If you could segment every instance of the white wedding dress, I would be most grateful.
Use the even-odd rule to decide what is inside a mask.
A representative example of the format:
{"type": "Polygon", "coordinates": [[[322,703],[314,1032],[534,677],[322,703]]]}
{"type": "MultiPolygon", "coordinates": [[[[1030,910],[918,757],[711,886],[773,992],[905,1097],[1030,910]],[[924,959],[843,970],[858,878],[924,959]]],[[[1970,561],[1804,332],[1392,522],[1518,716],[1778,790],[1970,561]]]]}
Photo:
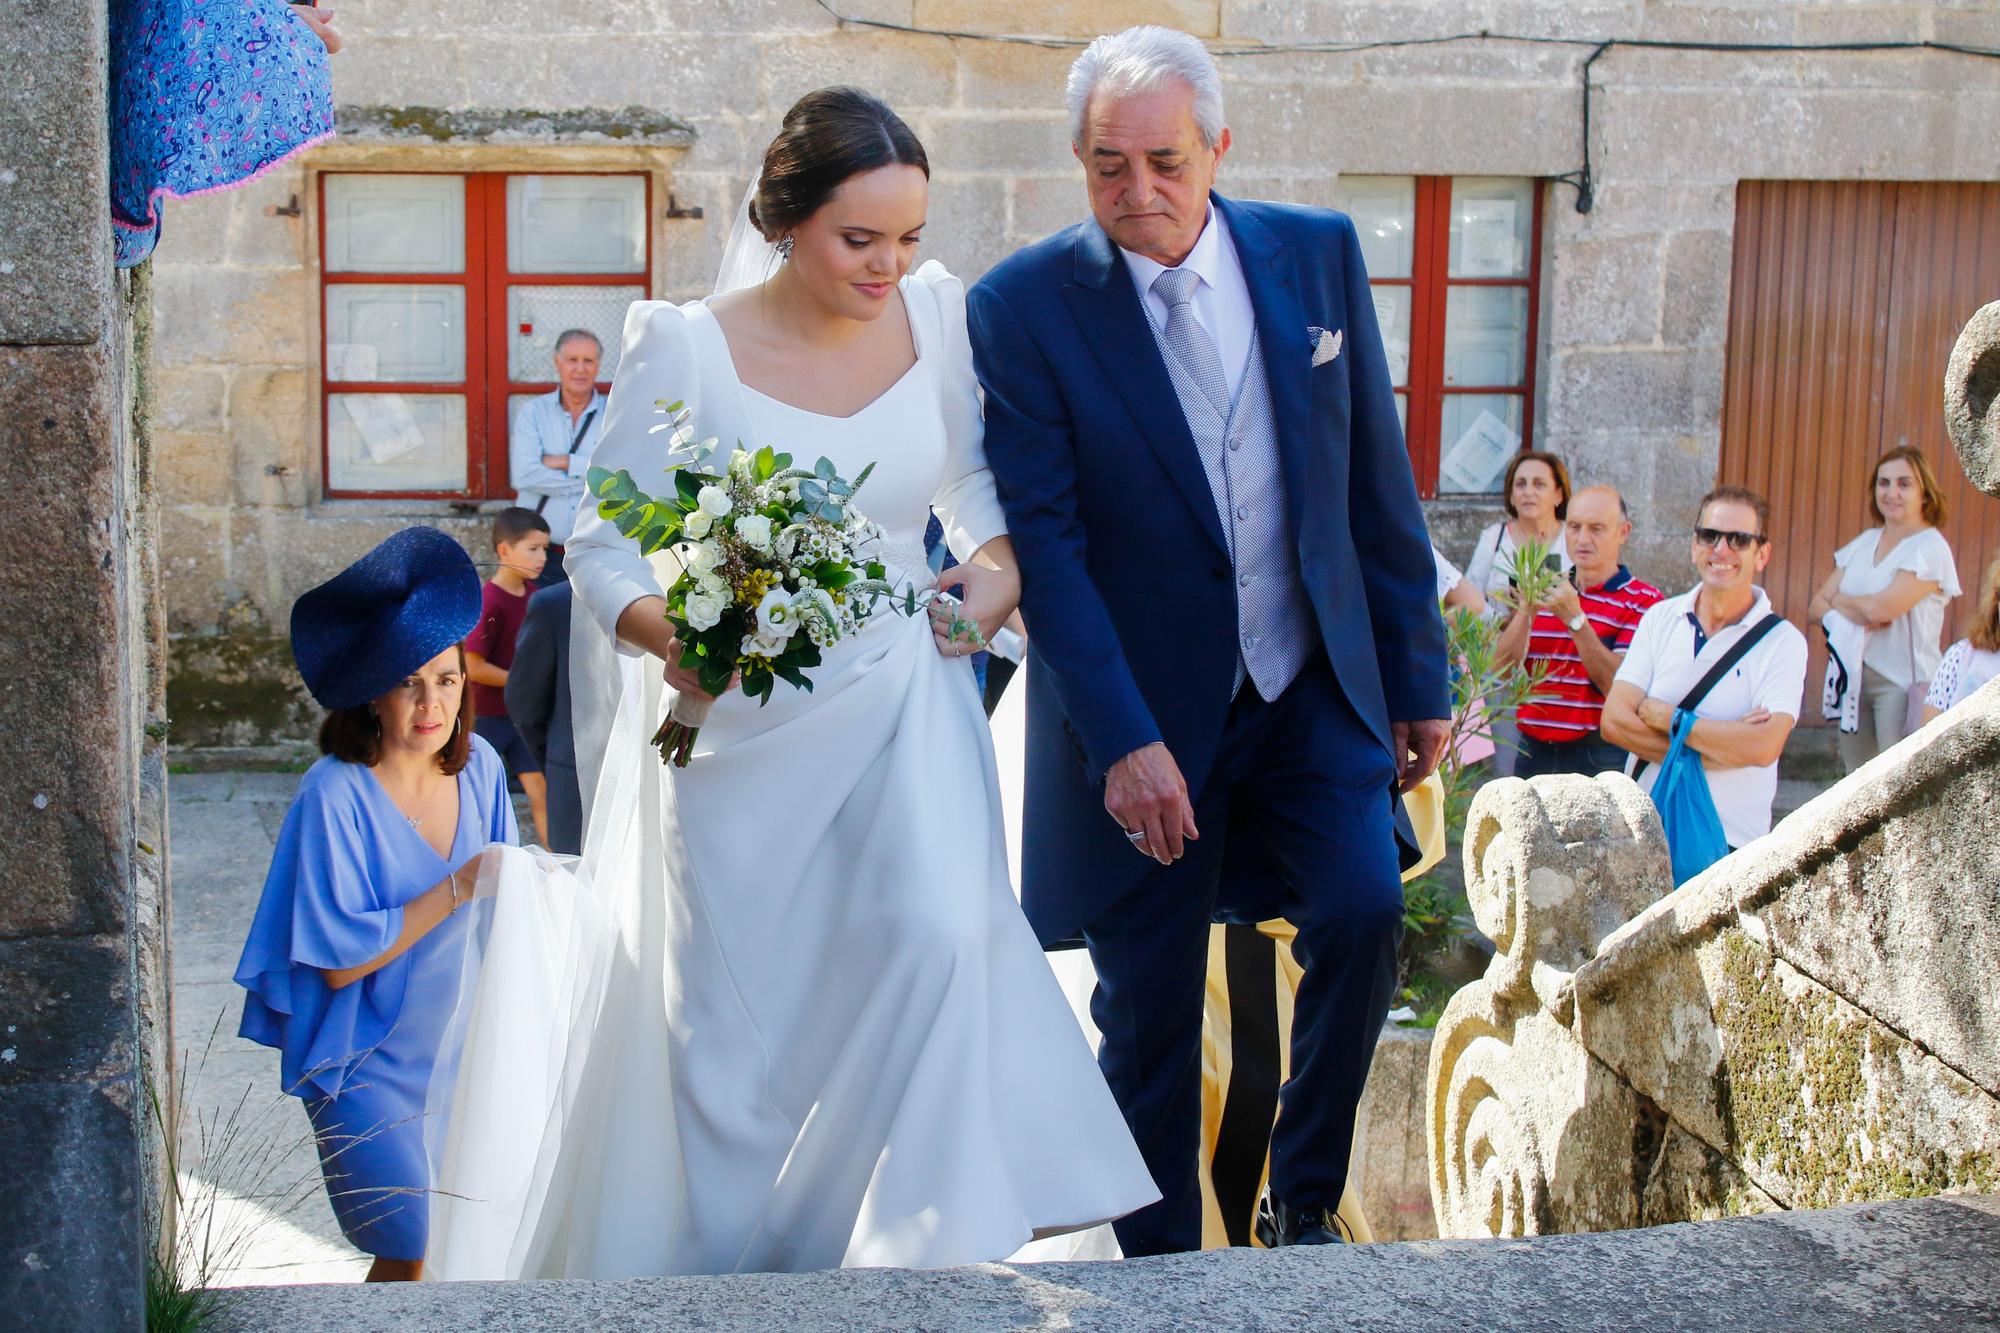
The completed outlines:
{"type": "MultiPolygon", "coordinates": [[[[580,755],[603,753],[576,875],[544,855],[511,851],[471,933],[481,950],[454,1025],[464,1056],[435,1089],[431,1271],[436,1277],[619,1276],[884,1265],[931,1266],[1004,1259],[1037,1233],[1079,1228],[1143,1207],[1158,1196],[1065,998],[1011,891],[994,753],[968,661],[939,655],[926,621],[885,611],[827,654],[809,693],[780,686],[764,708],[735,692],[718,701],[686,770],[667,770],[646,742],[667,704],[658,662],[613,645],[616,618],[637,598],[659,593],[664,574],[594,514],[580,523],[566,556],[578,603],[573,663],[580,755]]],[[[985,465],[960,283],[932,262],[901,283],[919,358],[901,380],[852,417],[832,418],[787,405],[739,382],[722,329],[704,303],[634,305],[596,463],[658,490],[668,437],[656,405],[685,399],[698,434],[832,461],[845,477],[877,465],[855,503],[884,529],[892,580],[928,584],[921,536],[934,506],[960,558],[1005,529],[985,465]]]]}

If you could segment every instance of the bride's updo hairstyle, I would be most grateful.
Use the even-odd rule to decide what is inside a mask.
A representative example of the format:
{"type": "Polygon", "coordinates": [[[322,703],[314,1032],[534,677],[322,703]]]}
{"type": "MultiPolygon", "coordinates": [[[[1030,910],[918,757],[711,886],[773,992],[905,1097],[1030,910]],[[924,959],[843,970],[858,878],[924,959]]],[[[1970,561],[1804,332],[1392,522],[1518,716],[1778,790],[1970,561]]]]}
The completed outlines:
{"type": "Polygon", "coordinates": [[[845,86],[822,89],[805,95],[786,113],[779,133],[766,151],[748,220],[767,241],[775,242],[817,212],[845,182],[856,175],[889,166],[913,166],[929,176],[928,161],[923,146],[904,121],[880,99],[859,89],[845,86]]]}

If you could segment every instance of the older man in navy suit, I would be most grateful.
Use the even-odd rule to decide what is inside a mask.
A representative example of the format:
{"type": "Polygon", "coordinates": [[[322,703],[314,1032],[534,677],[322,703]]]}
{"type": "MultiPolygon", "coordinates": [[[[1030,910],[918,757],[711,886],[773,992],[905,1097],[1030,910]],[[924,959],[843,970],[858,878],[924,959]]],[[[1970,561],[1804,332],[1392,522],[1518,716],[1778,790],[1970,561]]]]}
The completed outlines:
{"type": "Polygon", "coordinates": [[[1401,856],[1415,854],[1397,799],[1435,766],[1447,733],[1446,659],[1430,554],[1356,234],[1348,217],[1328,210],[1229,200],[1210,188],[1229,145],[1215,63],[1195,38],[1152,26],[1097,40],[1074,64],[1067,89],[1075,152],[1085,171],[1093,218],[1010,257],[970,293],[970,324],[987,410],[986,446],[1023,570],[1023,610],[1032,640],[1023,905],[1045,944],[1082,933],[1100,977],[1092,1012],[1104,1035],[1101,1064],[1165,1197],[1116,1225],[1128,1256],[1199,1248],[1200,1030],[1209,921],[1289,918],[1305,970],[1258,1233],[1266,1245],[1332,1242],[1359,1098],[1397,978],[1401,856]],[[1282,873],[1237,886],[1220,883],[1227,839],[1253,839],[1282,873]]]}

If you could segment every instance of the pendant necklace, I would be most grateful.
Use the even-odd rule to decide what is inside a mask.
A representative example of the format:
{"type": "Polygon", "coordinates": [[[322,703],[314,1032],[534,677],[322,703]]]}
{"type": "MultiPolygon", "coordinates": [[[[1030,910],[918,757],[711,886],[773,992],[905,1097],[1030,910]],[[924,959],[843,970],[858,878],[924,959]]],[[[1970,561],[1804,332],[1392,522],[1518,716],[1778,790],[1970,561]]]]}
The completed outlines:
{"type": "Polygon", "coordinates": [[[418,814],[414,816],[403,814],[407,824],[414,830],[420,830],[424,819],[435,800],[442,783],[434,783],[430,795],[426,799],[418,814]]]}

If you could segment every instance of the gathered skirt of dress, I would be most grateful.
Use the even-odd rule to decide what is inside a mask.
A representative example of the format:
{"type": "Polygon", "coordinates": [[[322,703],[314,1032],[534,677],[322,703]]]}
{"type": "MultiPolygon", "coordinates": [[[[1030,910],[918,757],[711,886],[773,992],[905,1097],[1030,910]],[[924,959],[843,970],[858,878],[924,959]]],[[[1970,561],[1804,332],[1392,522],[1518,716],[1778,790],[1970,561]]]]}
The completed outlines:
{"type": "Polygon", "coordinates": [[[764,708],[736,693],[718,702],[688,768],[668,773],[645,742],[662,710],[661,688],[638,658],[620,659],[623,688],[580,866],[515,854],[470,934],[482,957],[453,1022],[462,1062],[434,1087],[440,1178],[433,1198],[431,1271],[439,1277],[622,1276],[886,1265],[938,1266],[1006,1258],[1035,1234],[1104,1222],[1158,1196],[1056,980],[1012,894],[991,740],[967,662],[940,656],[925,621],[884,613],[827,654],[810,694],[781,686],[764,708]]]}

